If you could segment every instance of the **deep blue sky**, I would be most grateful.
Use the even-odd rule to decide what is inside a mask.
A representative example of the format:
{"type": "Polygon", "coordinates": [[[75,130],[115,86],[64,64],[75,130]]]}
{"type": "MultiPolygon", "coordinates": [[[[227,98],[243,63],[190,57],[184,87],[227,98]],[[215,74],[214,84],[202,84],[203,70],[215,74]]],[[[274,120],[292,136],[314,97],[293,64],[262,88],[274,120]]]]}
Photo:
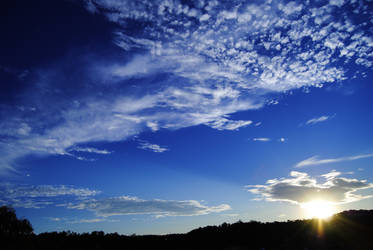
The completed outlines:
{"type": "Polygon", "coordinates": [[[303,218],[308,216],[302,205],[317,200],[331,203],[335,212],[347,209],[372,209],[373,163],[373,117],[371,109],[373,105],[372,69],[373,61],[373,8],[369,1],[340,0],[322,1],[113,1],[105,0],[67,1],[5,1],[0,11],[0,55],[0,204],[14,206],[19,216],[29,218],[36,232],[68,230],[83,232],[98,230],[131,234],[185,232],[199,226],[244,220],[270,221],[303,218]]]}

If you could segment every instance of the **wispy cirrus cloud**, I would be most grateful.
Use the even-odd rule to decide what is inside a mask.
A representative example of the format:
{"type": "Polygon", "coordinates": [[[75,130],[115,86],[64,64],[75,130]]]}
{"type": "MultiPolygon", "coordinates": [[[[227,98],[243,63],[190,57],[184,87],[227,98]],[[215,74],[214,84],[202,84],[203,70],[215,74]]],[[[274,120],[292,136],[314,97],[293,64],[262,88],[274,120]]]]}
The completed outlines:
{"type": "Polygon", "coordinates": [[[331,118],[329,117],[331,116],[322,116],[314,118],[313,118],[307,121],[306,124],[307,125],[311,125],[326,121],[331,118]]]}
{"type": "MultiPolygon", "coordinates": [[[[272,139],[267,137],[266,137],[256,137],[251,139],[253,140],[251,141],[266,142],[272,141],[272,139]]],[[[277,140],[277,141],[283,143],[287,141],[287,139],[283,137],[282,137],[278,139],[277,140]]]]}
{"type": "Polygon", "coordinates": [[[309,166],[325,164],[340,162],[347,161],[352,161],[366,158],[370,158],[373,157],[373,154],[361,154],[359,155],[351,156],[335,158],[325,158],[323,159],[318,156],[314,156],[306,159],[297,163],[294,167],[299,168],[309,166]]]}
{"type": "Polygon", "coordinates": [[[322,200],[338,204],[348,203],[358,201],[364,199],[373,197],[372,195],[365,195],[357,194],[356,192],[361,190],[373,188],[373,183],[369,183],[365,180],[361,180],[349,178],[341,177],[342,172],[333,171],[321,176],[326,180],[323,182],[318,182],[316,178],[302,172],[292,171],[289,178],[272,179],[267,181],[265,185],[248,185],[247,187],[249,192],[258,195],[258,199],[264,199],[268,201],[285,201],[301,205],[305,203],[317,200],[322,200]]]}
{"type": "Polygon", "coordinates": [[[75,147],[68,151],[82,152],[98,154],[110,154],[113,152],[103,149],[105,150],[89,147],[75,147]]]}
{"type": "Polygon", "coordinates": [[[136,197],[124,196],[114,197],[98,200],[93,199],[91,200],[87,200],[77,204],[69,204],[67,208],[74,209],[81,209],[93,211],[99,216],[108,217],[106,216],[120,215],[149,214],[159,216],[193,216],[225,211],[231,209],[229,205],[225,204],[214,206],[208,206],[200,204],[198,201],[192,200],[181,201],[156,199],[152,200],[143,200],[136,197]]]}

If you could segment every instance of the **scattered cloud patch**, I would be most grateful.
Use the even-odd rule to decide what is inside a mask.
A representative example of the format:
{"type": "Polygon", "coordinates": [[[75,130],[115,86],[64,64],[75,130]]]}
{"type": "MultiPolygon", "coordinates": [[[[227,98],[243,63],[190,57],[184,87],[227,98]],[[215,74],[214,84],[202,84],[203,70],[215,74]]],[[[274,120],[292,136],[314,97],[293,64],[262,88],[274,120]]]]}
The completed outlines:
{"type": "MultiPolygon", "coordinates": [[[[116,215],[146,214],[153,215],[157,217],[172,216],[192,216],[223,212],[231,209],[230,205],[224,204],[216,206],[210,206],[204,205],[197,201],[193,200],[178,201],[172,200],[159,200],[161,199],[145,200],[134,197],[126,196],[112,197],[99,199],[91,198],[101,193],[100,191],[92,190],[85,188],[75,188],[71,186],[59,185],[60,186],[44,185],[36,186],[28,185],[0,184],[0,205],[9,205],[15,207],[39,209],[49,206],[64,207],[70,209],[87,210],[95,212],[96,216],[106,217],[116,215]]],[[[80,220],[55,217],[49,217],[48,219],[56,222],[79,223],[116,222],[113,220],[109,220],[105,218],[79,219],[80,220]]]]}
{"type": "Polygon", "coordinates": [[[231,209],[229,205],[225,204],[214,206],[205,206],[194,200],[181,201],[167,200],[161,200],[157,199],[151,200],[143,200],[136,197],[124,196],[114,197],[98,200],[93,199],[84,201],[77,204],[71,204],[67,207],[71,209],[89,210],[95,212],[99,216],[108,217],[106,216],[121,215],[148,214],[158,216],[191,216],[222,212],[231,209]]]}
{"type": "Polygon", "coordinates": [[[351,156],[335,158],[328,158],[322,159],[318,156],[314,156],[306,159],[296,164],[295,167],[298,168],[309,166],[325,164],[340,162],[347,161],[352,161],[366,158],[370,158],[373,157],[373,154],[361,154],[359,155],[351,156]]]}
{"type": "Polygon", "coordinates": [[[248,185],[247,187],[249,192],[258,195],[258,198],[267,200],[268,201],[285,201],[300,205],[317,200],[322,200],[330,202],[334,204],[340,204],[353,202],[372,197],[372,195],[362,195],[355,193],[358,191],[373,188],[373,183],[369,183],[365,180],[361,180],[342,177],[340,172],[334,171],[328,173],[321,176],[324,180],[323,182],[318,182],[316,178],[309,176],[307,173],[292,171],[289,178],[272,179],[267,181],[265,185],[248,185]]]}
{"type": "Polygon", "coordinates": [[[51,205],[56,205],[58,202],[62,202],[67,199],[69,200],[84,199],[100,194],[101,192],[96,190],[92,190],[87,188],[76,188],[71,186],[61,185],[18,185],[6,183],[0,185],[0,201],[1,205],[10,205],[14,207],[33,208],[40,208],[51,205]]]}

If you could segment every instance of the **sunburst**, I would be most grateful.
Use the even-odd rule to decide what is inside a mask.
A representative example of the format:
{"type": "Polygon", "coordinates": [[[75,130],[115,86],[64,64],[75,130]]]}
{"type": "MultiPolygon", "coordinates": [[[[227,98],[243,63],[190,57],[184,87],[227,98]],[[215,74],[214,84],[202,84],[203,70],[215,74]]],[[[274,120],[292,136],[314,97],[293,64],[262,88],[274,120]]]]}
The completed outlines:
{"type": "Polygon", "coordinates": [[[305,203],[302,204],[301,207],[304,208],[306,213],[307,217],[314,218],[324,219],[330,217],[335,212],[335,208],[333,203],[328,201],[322,200],[316,200],[305,203]]]}

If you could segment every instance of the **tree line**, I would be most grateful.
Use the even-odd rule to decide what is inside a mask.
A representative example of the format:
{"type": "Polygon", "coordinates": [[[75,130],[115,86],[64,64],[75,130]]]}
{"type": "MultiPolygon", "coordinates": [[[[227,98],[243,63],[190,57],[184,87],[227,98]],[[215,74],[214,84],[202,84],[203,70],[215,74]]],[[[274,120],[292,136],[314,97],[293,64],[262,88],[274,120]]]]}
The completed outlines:
{"type": "Polygon", "coordinates": [[[117,233],[105,233],[101,231],[96,231],[89,233],[77,233],[69,231],[34,234],[32,226],[27,219],[18,219],[14,209],[4,206],[0,210],[0,249],[7,250],[26,249],[30,250],[43,249],[47,250],[68,249],[80,250],[91,249],[121,249],[125,250],[138,249],[162,249],[171,250],[202,249],[206,250],[213,249],[229,250],[252,249],[362,249],[373,249],[373,210],[349,210],[334,215],[328,220],[314,219],[264,223],[256,221],[245,222],[239,221],[233,224],[225,223],[218,226],[209,226],[196,229],[184,234],[154,235],[121,235],[117,233]]]}

